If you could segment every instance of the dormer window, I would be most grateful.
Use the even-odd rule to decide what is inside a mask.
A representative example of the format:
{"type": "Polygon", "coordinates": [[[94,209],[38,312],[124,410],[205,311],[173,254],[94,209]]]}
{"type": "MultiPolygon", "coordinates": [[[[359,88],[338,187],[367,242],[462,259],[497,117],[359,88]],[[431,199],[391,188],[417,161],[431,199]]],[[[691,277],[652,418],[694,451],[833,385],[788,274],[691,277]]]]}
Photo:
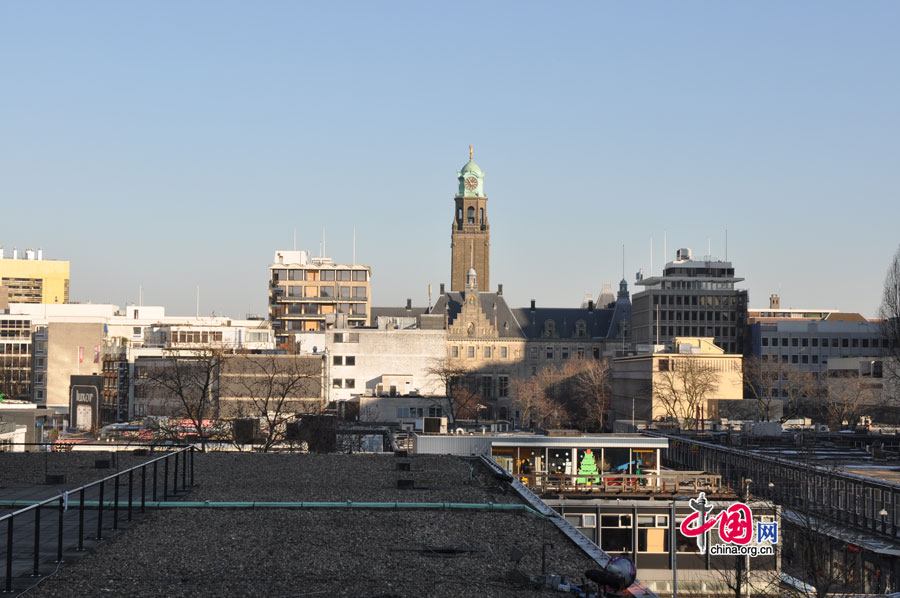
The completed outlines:
{"type": "Polygon", "coordinates": [[[547,337],[551,337],[555,336],[556,329],[555,326],[555,321],[547,319],[544,323],[544,327],[543,336],[547,337]]]}
{"type": "Polygon", "coordinates": [[[584,338],[587,336],[586,331],[586,324],[584,320],[578,320],[575,325],[575,338],[584,338]]]}

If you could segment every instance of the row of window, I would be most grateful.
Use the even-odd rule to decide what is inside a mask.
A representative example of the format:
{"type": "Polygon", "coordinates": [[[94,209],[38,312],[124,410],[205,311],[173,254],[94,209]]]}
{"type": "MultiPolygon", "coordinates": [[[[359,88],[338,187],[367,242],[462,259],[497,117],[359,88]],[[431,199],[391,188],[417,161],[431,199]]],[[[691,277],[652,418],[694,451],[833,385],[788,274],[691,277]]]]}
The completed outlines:
{"type": "Polygon", "coordinates": [[[697,281],[663,281],[660,288],[667,289],[690,290],[734,290],[734,282],[719,282],[697,281]]]}
{"type": "Polygon", "coordinates": [[[356,365],[356,356],[349,355],[345,356],[339,355],[334,355],[333,358],[333,365],[338,366],[352,366],[356,365]]]}
{"type": "Polygon", "coordinates": [[[851,347],[856,348],[887,348],[888,341],[879,337],[871,338],[822,338],[818,337],[806,338],[789,337],[785,336],[781,337],[767,337],[765,336],[761,338],[761,345],[765,347],[769,346],[794,347],[840,347],[847,348],[851,347]]]}
{"type": "Polygon", "coordinates": [[[653,305],[695,306],[706,307],[720,307],[735,306],[738,304],[736,295],[725,296],[713,295],[714,296],[696,295],[689,295],[685,296],[679,295],[653,295],[653,305]]]}
{"type": "Polygon", "coordinates": [[[27,343],[0,343],[0,354],[21,355],[26,355],[30,353],[31,345],[27,343]]]}
{"type": "MultiPolygon", "coordinates": [[[[785,355],[780,355],[780,363],[791,363],[796,364],[800,363],[805,364],[820,364],[820,355],[809,355],[805,354],[797,356],[796,354],[791,356],[785,355]]],[[[762,362],[768,362],[779,363],[779,355],[772,355],[764,354],[760,356],[762,362]]],[[[827,364],[827,357],[822,356],[821,364],[827,364]]]]}
{"type": "Polygon", "coordinates": [[[340,270],[326,269],[320,270],[298,269],[277,269],[272,271],[272,278],[273,282],[286,281],[347,281],[364,282],[368,279],[366,270],[340,270]]]}
{"type": "Polygon", "coordinates": [[[737,313],[733,311],[705,311],[699,310],[684,311],[662,310],[658,312],[658,321],[684,321],[733,322],[737,321],[737,313]]]}
{"type": "Polygon", "coordinates": [[[0,329],[30,329],[31,324],[30,320],[6,319],[0,319],[0,329]]]}
{"type": "Polygon", "coordinates": [[[439,406],[434,406],[430,407],[397,407],[397,418],[400,419],[419,418],[426,417],[443,417],[443,409],[439,406]]]}
{"type": "Polygon", "coordinates": [[[366,304],[362,303],[298,303],[285,306],[280,306],[272,309],[272,312],[275,317],[285,316],[316,315],[338,313],[360,315],[366,315],[366,304]]]}
{"type": "Polygon", "coordinates": [[[332,388],[341,389],[355,389],[355,379],[346,378],[342,379],[338,378],[332,378],[332,388]]]}
{"type": "Polygon", "coordinates": [[[367,299],[367,289],[363,286],[344,286],[324,285],[320,286],[312,285],[306,285],[304,286],[295,286],[285,287],[287,292],[287,297],[296,298],[337,298],[348,299],[352,298],[363,299],[367,299]]]}
{"type": "Polygon", "coordinates": [[[171,333],[171,343],[178,343],[207,344],[211,342],[216,343],[221,343],[223,339],[223,333],[220,331],[173,331],[171,333]]]}
{"type": "MultiPolygon", "coordinates": [[[[717,339],[724,337],[731,338],[735,337],[740,330],[736,325],[719,327],[709,326],[660,326],[659,331],[662,336],[670,337],[681,336],[703,336],[714,337],[717,339]]],[[[651,326],[651,337],[656,338],[656,326],[651,326]]],[[[717,340],[716,345],[724,348],[724,346],[717,340]]]]}

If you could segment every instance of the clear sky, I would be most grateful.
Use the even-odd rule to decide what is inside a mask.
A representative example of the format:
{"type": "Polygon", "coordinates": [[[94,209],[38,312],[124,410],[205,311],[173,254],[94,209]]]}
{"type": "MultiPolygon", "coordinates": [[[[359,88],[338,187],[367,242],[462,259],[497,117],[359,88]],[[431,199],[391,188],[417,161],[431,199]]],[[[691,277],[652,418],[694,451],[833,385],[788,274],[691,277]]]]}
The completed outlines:
{"type": "Polygon", "coordinates": [[[783,307],[833,307],[875,315],[885,271],[900,240],[900,2],[529,3],[525,2],[0,2],[0,245],[43,248],[45,257],[71,260],[72,300],[123,304],[137,299],[142,284],[145,304],[163,304],[172,315],[194,313],[196,286],[201,287],[201,312],[237,316],[266,311],[268,265],[276,249],[290,249],[295,226],[298,247],[317,254],[324,226],[327,255],[350,262],[355,226],[359,261],[372,266],[375,305],[425,304],[428,284],[450,283],[450,234],[456,178],[471,143],[485,177],[492,234],[492,284],[502,283],[512,305],[574,306],[622,276],[621,245],[630,286],[639,267],[649,274],[651,237],[657,274],[666,230],[670,260],[680,246],[724,258],[725,244],[754,306],[766,306],[769,293],[781,292],[783,307]]]}

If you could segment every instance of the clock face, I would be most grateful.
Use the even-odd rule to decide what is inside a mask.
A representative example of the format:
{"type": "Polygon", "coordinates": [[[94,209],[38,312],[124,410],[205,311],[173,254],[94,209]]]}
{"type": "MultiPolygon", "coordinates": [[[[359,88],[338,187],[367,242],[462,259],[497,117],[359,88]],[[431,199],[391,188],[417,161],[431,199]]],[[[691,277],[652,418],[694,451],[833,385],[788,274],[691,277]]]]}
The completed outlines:
{"type": "Polygon", "coordinates": [[[467,177],[465,180],[465,186],[467,190],[472,191],[477,188],[478,182],[475,177],[467,177]]]}

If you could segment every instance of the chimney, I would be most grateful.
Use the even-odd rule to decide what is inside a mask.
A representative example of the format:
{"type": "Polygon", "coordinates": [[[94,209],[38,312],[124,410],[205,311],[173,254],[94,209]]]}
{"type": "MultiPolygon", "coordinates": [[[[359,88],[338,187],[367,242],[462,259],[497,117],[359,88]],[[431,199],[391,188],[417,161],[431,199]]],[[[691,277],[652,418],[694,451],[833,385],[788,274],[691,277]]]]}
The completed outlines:
{"type": "Polygon", "coordinates": [[[536,307],[536,302],[533,298],[531,301],[531,306],[530,308],[532,312],[535,311],[536,307]]]}
{"type": "Polygon", "coordinates": [[[442,295],[445,294],[445,283],[440,283],[440,287],[439,287],[441,296],[442,295]]]}
{"type": "Polygon", "coordinates": [[[593,300],[589,300],[588,303],[588,308],[587,308],[589,312],[593,312],[594,308],[594,302],[593,300]]]}
{"type": "Polygon", "coordinates": [[[37,251],[37,260],[43,260],[43,255],[42,248],[39,248],[37,251]]]}
{"type": "Polygon", "coordinates": [[[770,309],[780,309],[780,298],[778,294],[772,294],[770,297],[770,309]]]}
{"type": "Polygon", "coordinates": [[[503,295],[503,286],[502,284],[498,284],[498,289],[497,294],[501,296],[503,295]]]}
{"type": "Polygon", "coordinates": [[[11,258],[15,260],[18,259],[18,252],[17,248],[14,247],[13,252],[13,258],[11,258]]]}
{"type": "Polygon", "coordinates": [[[412,302],[411,298],[407,298],[406,309],[408,311],[410,311],[412,308],[412,302]]]}

